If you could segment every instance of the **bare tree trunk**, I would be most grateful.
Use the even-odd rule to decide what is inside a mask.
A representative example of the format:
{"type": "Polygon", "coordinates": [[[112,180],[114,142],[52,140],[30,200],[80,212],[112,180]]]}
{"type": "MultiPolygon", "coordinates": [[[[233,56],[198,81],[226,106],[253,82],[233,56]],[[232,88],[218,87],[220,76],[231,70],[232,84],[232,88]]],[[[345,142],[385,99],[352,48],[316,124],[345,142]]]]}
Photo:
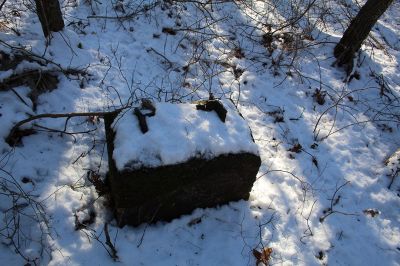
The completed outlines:
{"type": "Polygon", "coordinates": [[[337,59],[338,66],[346,65],[348,74],[352,71],[353,65],[353,58],[355,54],[360,48],[363,41],[367,38],[370,31],[379,18],[387,9],[394,0],[368,0],[364,6],[361,9],[355,18],[351,22],[340,41],[334,49],[334,55],[337,59]]]}
{"type": "Polygon", "coordinates": [[[64,27],[64,23],[60,7],[58,0],[35,0],[36,4],[36,9],[42,28],[45,37],[49,36],[51,32],[56,32],[62,30],[64,27]]]}

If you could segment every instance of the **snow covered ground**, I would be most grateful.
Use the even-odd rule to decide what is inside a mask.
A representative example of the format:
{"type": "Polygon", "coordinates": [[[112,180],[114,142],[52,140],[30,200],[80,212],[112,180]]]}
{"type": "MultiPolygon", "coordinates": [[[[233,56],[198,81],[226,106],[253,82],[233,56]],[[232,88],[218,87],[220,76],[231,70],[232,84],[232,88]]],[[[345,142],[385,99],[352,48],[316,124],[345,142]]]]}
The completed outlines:
{"type": "MultiPolygon", "coordinates": [[[[51,61],[46,64],[22,61],[15,70],[0,71],[0,82],[15,74],[34,69],[58,71],[59,67],[84,69],[88,74],[59,75],[58,88],[38,96],[35,112],[29,96],[30,88],[24,85],[0,92],[0,208],[3,214],[0,229],[0,261],[8,265],[256,265],[254,250],[272,249],[270,265],[400,265],[400,177],[388,187],[398,168],[400,98],[400,2],[396,0],[379,21],[357,57],[354,77],[347,83],[344,71],[334,66],[333,50],[349,21],[348,16],[356,14],[361,4],[351,1],[315,1],[312,8],[306,9],[308,1],[152,1],[60,0],[66,26],[62,32],[55,33],[47,46],[31,1],[8,0],[0,11],[0,50],[8,53],[22,48],[51,61]],[[21,145],[12,148],[4,141],[13,125],[32,114],[109,111],[146,98],[159,102],[187,102],[208,98],[210,92],[221,101],[235,104],[249,124],[262,159],[262,164],[248,201],[236,202],[213,209],[199,209],[170,223],[118,228],[106,206],[106,200],[99,196],[89,179],[106,176],[107,166],[103,120],[96,117],[54,118],[46,118],[34,121],[35,134],[24,137],[21,145]]],[[[31,122],[22,127],[30,129],[31,122]]]]}

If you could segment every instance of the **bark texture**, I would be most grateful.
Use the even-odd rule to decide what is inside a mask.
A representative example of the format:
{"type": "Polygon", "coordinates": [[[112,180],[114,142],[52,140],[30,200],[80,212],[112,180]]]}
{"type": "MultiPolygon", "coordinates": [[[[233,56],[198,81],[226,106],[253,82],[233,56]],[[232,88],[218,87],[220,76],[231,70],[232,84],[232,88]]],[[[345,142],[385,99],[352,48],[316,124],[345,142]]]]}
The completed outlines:
{"type": "Polygon", "coordinates": [[[387,9],[394,0],[368,0],[364,6],[361,9],[355,18],[351,22],[340,41],[334,49],[334,55],[337,59],[338,66],[347,66],[347,72],[351,72],[353,65],[353,58],[355,54],[360,48],[363,42],[367,37],[372,28],[379,18],[387,9]]]}
{"type": "Polygon", "coordinates": [[[51,32],[56,32],[62,30],[64,27],[64,23],[60,7],[58,0],[35,0],[36,6],[36,11],[40,21],[45,38],[49,36],[51,32]]]}

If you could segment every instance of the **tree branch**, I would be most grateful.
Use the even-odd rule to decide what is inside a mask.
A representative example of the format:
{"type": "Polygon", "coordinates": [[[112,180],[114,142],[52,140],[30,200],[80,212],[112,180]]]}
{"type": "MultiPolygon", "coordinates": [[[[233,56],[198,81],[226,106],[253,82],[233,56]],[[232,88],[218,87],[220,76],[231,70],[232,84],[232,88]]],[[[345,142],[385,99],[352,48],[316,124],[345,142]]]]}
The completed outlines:
{"type": "Polygon", "coordinates": [[[129,108],[129,106],[124,106],[124,107],[117,109],[113,111],[90,112],[86,112],[64,113],[48,113],[36,115],[23,120],[14,125],[6,139],[6,143],[10,143],[9,140],[12,140],[14,134],[18,129],[21,126],[32,121],[43,118],[65,118],[69,119],[73,117],[83,117],[96,116],[103,117],[108,114],[117,113],[127,108],[129,108]]]}
{"type": "Polygon", "coordinates": [[[0,12],[6,2],[8,0],[4,0],[0,5],[0,12]]]}

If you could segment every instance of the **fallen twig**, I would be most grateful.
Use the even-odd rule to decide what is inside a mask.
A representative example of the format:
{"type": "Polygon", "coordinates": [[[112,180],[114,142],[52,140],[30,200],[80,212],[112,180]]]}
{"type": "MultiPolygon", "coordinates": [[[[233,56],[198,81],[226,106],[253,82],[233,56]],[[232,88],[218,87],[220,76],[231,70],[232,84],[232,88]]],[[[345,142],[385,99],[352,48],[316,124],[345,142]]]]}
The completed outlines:
{"type": "Polygon", "coordinates": [[[67,113],[48,113],[36,115],[23,120],[14,125],[9,134],[6,138],[6,142],[10,145],[13,146],[17,143],[14,143],[13,138],[14,135],[21,126],[32,121],[43,118],[65,118],[69,119],[73,117],[89,117],[93,116],[104,117],[104,115],[116,113],[120,112],[120,111],[130,107],[131,106],[127,106],[120,108],[113,111],[89,112],[85,112],[67,113]]]}
{"type": "Polygon", "coordinates": [[[104,228],[104,229],[106,240],[105,244],[109,247],[111,252],[109,252],[110,256],[115,260],[119,260],[118,259],[117,251],[114,245],[111,241],[108,229],[108,223],[105,223],[104,228]]]}

